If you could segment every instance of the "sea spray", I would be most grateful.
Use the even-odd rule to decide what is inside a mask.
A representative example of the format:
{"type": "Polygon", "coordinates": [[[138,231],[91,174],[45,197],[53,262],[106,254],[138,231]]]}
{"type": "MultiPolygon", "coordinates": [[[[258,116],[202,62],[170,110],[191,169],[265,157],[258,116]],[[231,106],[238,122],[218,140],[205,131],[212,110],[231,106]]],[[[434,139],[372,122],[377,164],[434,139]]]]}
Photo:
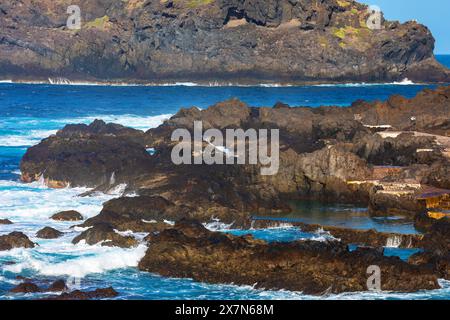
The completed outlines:
{"type": "Polygon", "coordinates": [[[386,242],[386,247],[391,248],[396,248],[400,247],[400,246],[402,242],[402,237],[397,235],[389,237],[388,238],[386,242]]]}

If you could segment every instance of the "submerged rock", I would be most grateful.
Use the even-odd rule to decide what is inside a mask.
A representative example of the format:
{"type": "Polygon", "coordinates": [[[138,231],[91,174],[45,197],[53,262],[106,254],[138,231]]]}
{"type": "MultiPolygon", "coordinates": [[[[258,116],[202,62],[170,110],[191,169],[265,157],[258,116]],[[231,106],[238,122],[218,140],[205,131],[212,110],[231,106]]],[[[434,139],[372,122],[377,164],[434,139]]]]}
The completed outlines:
{"type": "Polygon", "coordinates": [[[84,219],[82,215],[78,212],[73,210],[68,210],[70,211],[63,211],[55,214],[51,216],[51,219],[58,221],[80,221],[84,219]]]}
{"type": "Polygon", "coordinates": [[[21,232],[12,232],[12,233],[5,235],[0,236],[0,251],[10,250],[14,248],[33,248],[36,246],[35,245],[26,235],[21,232]]]}
{"type": "Polygon", "coordinates": [[[10,290],[11,293],[37,293],[42,291],[37,285],[31,282],[26,282],[22,283],[10,290]]]}
{"type": "Polygon", "coordinates": [[[76,244],[83,240],[86,241],[87,244],[92,245],[99,243],[103,246],[116,246],[124,248],[132,247],[137,245],[138,243],[134,237],[130,236],[123,236],[116,232],[113,227],[109,224],[105,223],[97,223],[92,227],[83,232],[79,235],[73,239],[72,243],[76,244]]]}
{"type": "Polygon", "coordinates": [[[53,228],[49,227],[44,227],[44,228],[40,230],[36,233],[36,237],[43,239],[55,239],[60,237],[64,234],[63,233],[53,228]]]}
{"type": "Polygon", "coordinates": [[[174,228],[166,230],[149,238],[151,244],[144,257],[139,264],[139,269],[171,277],[188,277],[200,281],[214,283],[232,283],[240,285],[255,285],[259,288],[301,291],[306,294],[320,294],[324,292],[337,293],[367,290],[367,268],[372,265],[380,266],[382,274],[382,289],[403,292],[412,292],[420,290],[439,288],[436,275],[432,271],[425,268],[410,265],[397,258],[385,257],[380,253],[372,250],[358,250],[350,253],[346,246],[338,242],[299,241],[291,243],[275,243],[269,244],[251,237],[240,237],[209,231],[198,222],[185,220],[176,224],[174,228]]]}
{"type": "Polygon", "coordinates": [[[50,285],[47,289],[46,291],[51,292],[60,292],[67,291],[68,289],[65,281],[61,279],[59,280],[57,280],[50,285]]]}
{"type": "Polygon", "coordinates": [[[119,293],[111,287],[103,288],[92,291],[82,292],[84,291],[77,290],[70,292],[63,292],[61,295],[47,298],[47,300],[81,300],[104,299],[113,298],[118,297],[119,293]]]}

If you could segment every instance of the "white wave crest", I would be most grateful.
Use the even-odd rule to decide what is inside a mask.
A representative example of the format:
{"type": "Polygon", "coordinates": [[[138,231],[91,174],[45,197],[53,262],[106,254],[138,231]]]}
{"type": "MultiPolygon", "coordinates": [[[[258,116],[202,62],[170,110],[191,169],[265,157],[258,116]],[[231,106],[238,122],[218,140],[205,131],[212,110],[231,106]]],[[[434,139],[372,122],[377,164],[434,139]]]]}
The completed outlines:
{"type": "Polygon", "coordinates": [[[99,115],[73,118],[59,119],[47,119],[45,118],[29,120],[25,120],[18,118],[12,118],[5,120],[0,120],[0,126],[14,128],[14,134],[0,135],[0,146],[7,147],[29,147],[37,144],[43,139],[55,134],[58,130],[62,128],[67,124],[89,124],[95,120],[100,119],[108,123],[115,123],[136,129],[145,131],[149,129],[157,127],[172,116],[172,114],[164,114],[152,116],[142,116],[127,114],[123,115],[99,115]],[[37,128],[51,128],[49,129],[39,129],[29,130],[30,125],[37,128]],[[14,124],[19,123],[19,125],[14,124]]]}
{"type": "Polygon", "coordinates": [[[396,82],[398,81],[383,83],[368,83],[364,82],[358,83],[346,83],[326,84],[320,84],[314,85],[312,86],[321,87],[360,87],[379,86],[400,85],[422,85],[419,83],[415,83],[407,78],[406,78],[401,81],[396,82]]]}
{"type": "Polygon", "coordinates": [[[23,133],[12,135],[8,135],[0,136],[0,146],[11,147],[31,146],[37,144],[43,139],[48,137],[51,135],[55,134],[57,130],[32,130],[30,131],[24,131],[23,133]]]}
{"type": "Polygon", "coordinates": [[[88,124],[92,122],[97,119],[103,120],[108,123],[114,123],[141,130],[146,130],[157,127],[172,116],[172,114],[164,114],[153,116],[140,116],[128,114],[123,115],[100,115],[84,117],[56,120],[62,124],[77,123],[81,123],[88,124]]]}
{"type": "Polygon", "coordinates": [[[71,246],[76,247],[74,252],[67,246],[61,246],[67,250],[63,255],[77,254],[74,258],[59,262],[55,262],[52,258],[43,259],[42,254],[37,258],[31,253],[24,250],[15,254],[21,257],[22,262],[4,267],[5,270],[10,272],[19,273],[25,270],[33,270],[42,275],[49,276],[68,276],[81,278],[89,274],[107,272],[105,271],[130,267],[135,267],[145,254],[147,248],[144,244],[132,249],[113,248],[103,247],[99,245],[91,246],[81,244],[71,246]]]}

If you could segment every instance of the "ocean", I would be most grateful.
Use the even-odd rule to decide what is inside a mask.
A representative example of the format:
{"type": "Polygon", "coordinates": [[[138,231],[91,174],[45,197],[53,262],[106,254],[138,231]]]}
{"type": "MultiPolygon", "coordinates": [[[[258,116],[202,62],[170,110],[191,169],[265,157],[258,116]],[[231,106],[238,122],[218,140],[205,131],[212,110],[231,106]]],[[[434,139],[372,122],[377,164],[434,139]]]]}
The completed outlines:
{"type": "MultiPolygon", "coordinates": [[[[25,150],[69,123],[91,123],[95,118],[144,130],[157,126],[183,107],[205,108],[219,101],[236,97],[253,106],[271,106],[280,101],[293,106],[309,106],[332,105],[344,107],[359,99],[370,100],[384,100],[394,93],[413,98],[423,88],[434,88],[436,85],[418,84],[405,81],[394,84],[352,84],[288,87],[274,86],[198,86],[189,83],[163,86],[122,86],[64,85],[0,83],[0,219],[10,219],[14,225],[0,225],[0,235],[21,230],[40,246],[33,249],[18,249],[0,252],[0,299],[27,299],[40,298],[43,294],[13,295],[7,292],[21,281],[15,279],[18,275],[35,279],[38,284],[46,285],[57,279],[73,279],[73,287],[85,290],[112,286],[120,293],[118,299],[319,299],[300,292],[258,290],[248,286],[218,285],[199,283],[189,279],[172,279],[137,271],[136,266],[146,250],[145,244],[132,249],[111,248],[79,244],[73,246],[70,241],[82,230],[70,228],[73,223],[51,221],[49,217],[58,211],[74,209],[80,212],[86,217],[91,217],[99,213],[103,202],[120,195],[97,194],[91,197],[78,197],[86,188],[49,189],[40,182],[25,184],[19,181],[19,164],[25,150]],[[34,233],[45,226],[50,226],[66,233],[57,240],[37,240],[34,233]]],[[[306,222],[338,225],[362,229],[374,228],[381,231],[408,233],[415,232],[412,223],[394,219],[373,219],[368,216],[366,208],[338,205],[309,204],[299,203],[292,215],[285,217],[306,222]]],[[[219,223],[211,223],[208,228],[236,234],[252,233],[256,237],[271,242],[304,239],[323,241],[327,238],[326,234],[305,232],[288,226],[270,229],[245,231],[228,229],[219,223]]],[[[387,292],[379,293],[352,293],[322,297],[320,299],[450,299],[450,282],[441,280],[442,289],[408,294],[387,292]]],[[[386,254],[406,259],[416,251],[399,249],[394,247],[386,248],[386,254]]],[[[437,56],[440,62],[450,67],[450,56],[437,56]]]]}

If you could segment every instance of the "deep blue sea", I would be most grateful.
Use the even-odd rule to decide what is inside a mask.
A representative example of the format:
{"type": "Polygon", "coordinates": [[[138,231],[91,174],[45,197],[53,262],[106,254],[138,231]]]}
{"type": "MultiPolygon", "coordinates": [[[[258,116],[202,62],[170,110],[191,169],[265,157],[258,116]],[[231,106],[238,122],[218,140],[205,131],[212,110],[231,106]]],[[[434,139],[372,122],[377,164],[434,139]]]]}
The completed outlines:
{"type": "MultiPolygon", "coordinates": [[[[212,285],[195,282],[189,279],[171,279],[137,271],[136,266],[146,249],[145,244],[133,249],[108,248],[99,246],[72,245],[71,241],[82,229],[71,229],[72,223],[56,222],[48,219],[53,213],[63,210],[74,209],[80,211],[86,218],[99,214],[103,202],[121,194],[111,195],[98,194],[92,197],[78,197],[86,188],[54,190],[49,189],[41,183],[24,184],[19,181],[19,162],[27,147],[34,145],[68,123],[89,123],[97,118],[144,130],[157,126],[181,108],[194,106],[205,108],[219,101],[236,97],[253,106],[273,106],[278,100],[293,106],[316,106],[325,105],[348,106],[357,99],[374,100],[384,100],[394,93],[412,97],[420,90],[436,86],[403,81],[402,83],[369,85],[365,84],[330,85],[293,87],[267,86],[243,87],[208,87],[185,84],[162,86],[109,86],[26,84],[0,83],[0,218],[13,220],[14,225],[0,225],[0,235],[15,231],[22,231],[40,245],[33,249],[16,249],[0,253],[0,299],[29,299],[39,297],[34,295],[11,295],[7,291],[20,282],[15,277],[20,275],[36,279],[43,286],[58,278],[73,279],[73,288],[88,289],[112,286],[120,293],[120,299],[317,299],[299,292],[255,290],[251,287],[228,285],[212,285]],[[36,239],[35,232],[45,226],[52,226],[66,233],[62,238],[55,240],[36,239]]],[[[410,222],[398,219],[373,219],[368,216],[366,208],[355,208],[350,206],[297,203],[293,214],[284,218],[314,223],[406,233],[416,232],[410,222]]],[[[225,229],[221,224],[210,224],[209,228],[237,234],[252,233],[255,237],[269,241],[289,241],[301,239],[326,240],[328,235],[320,232],[308,233],[289,226],[262,230],[243,231],[225,229]]],[[[319,299],[429,299],[450,298],[450,282],[442,281],[443,288],[439,290],[409,294],[387,293],[357,293],[326,296],[319,299]]],[[[386,247],[386,254],[406,259],[416,251],[399,249],[394,247],[386,247]]],[[[438,56],[441,62],[450,67],[450,56],[438,56]]]]}

